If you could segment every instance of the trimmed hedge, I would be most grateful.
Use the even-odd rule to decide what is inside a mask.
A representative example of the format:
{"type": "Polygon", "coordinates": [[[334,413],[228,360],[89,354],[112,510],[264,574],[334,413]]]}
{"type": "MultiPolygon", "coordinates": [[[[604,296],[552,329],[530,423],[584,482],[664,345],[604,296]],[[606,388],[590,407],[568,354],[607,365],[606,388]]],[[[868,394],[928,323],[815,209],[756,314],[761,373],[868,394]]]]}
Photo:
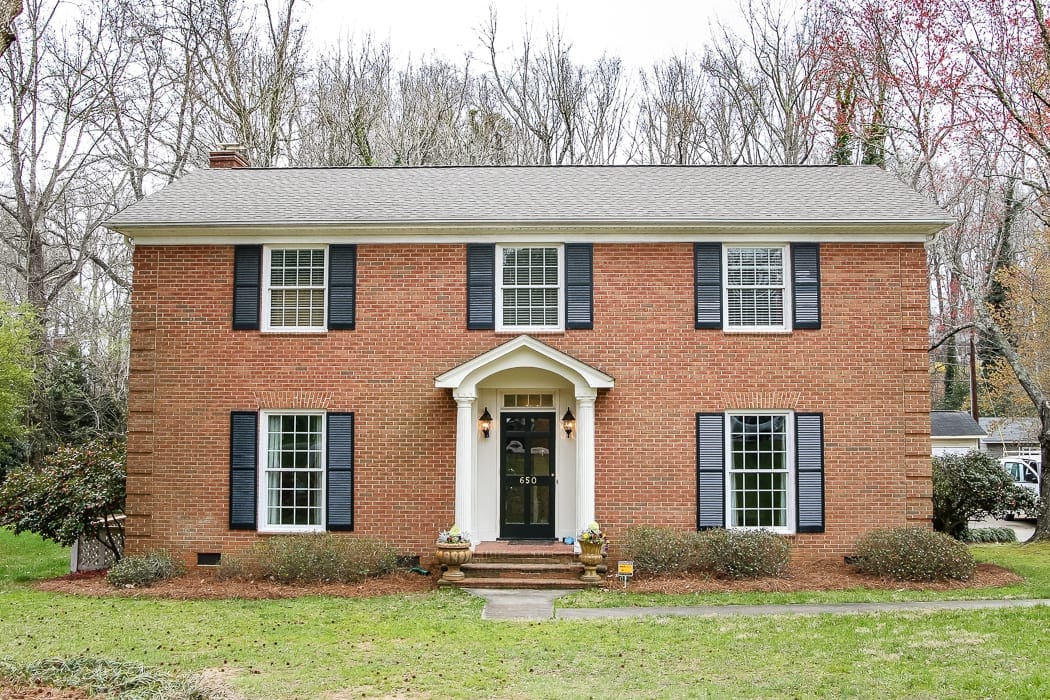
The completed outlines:
{"type": "Polygon", "coordinates": [[[857,542],[855,565],[865,573],[907,581],[922,581],[969,580],[975,571],[976,565],[972,555],[966,545],[943,533],[920,527],[900,527],[871,531],[857,542]]]}
{"type": "Polygon", "coordinates": [[[968,529],[961,540],[970,543],[1008,543],[1017,542],[1017,536],[1013,529],[1006,527],[995,527],[991,528],[984,528],[968,529]]]}
{"type": "Polygon", "coordinates": [[[266,579],[282,583],[324,583],[331,582],[350,583],[391,573],[397,568],[398,552],[392,545],[377,539],[353,536],[338,536],[327,533],[318,533],[271,537],[258,541],[242,556],[224,557],[218,571],[220,578],[266,579]]]}
{"type": "Polygon", "coordinates": [[[698,532],[684,532],[662,527],[640,526],[628,529],[625,544],[625,555],[634,560],[637,572],[653,575],[664,575],[691,572],[704,572],[728,578],[780,577],[784,574],[790,559],[790,545],[786,539],[767,530],[735,530],[715,529],[698,532]]]}
{"type": "Polygon", "coordinates": [[[107,582],[116,587],[131,588],[142,586],[147,587],[153,584],[185,573],[185,566],[165,551],[156,551],[141,555],[127,556],[121,559],[110,568],[107,574],[107,582]]]}

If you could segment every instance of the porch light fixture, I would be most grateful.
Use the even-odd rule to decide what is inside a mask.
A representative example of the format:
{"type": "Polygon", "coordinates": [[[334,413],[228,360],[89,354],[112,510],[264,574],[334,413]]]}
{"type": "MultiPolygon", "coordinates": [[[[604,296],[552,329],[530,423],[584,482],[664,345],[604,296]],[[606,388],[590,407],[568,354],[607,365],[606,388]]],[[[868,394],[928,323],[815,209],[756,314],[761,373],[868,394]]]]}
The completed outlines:
{"type": "Polygon", "coordinates": [[[562,420],[563,427],[567,438],[571,438],[576,426],[576,420],[571,410],[567,408],[562,420]]]}
{"type": "Polygon", "coordinates": [[[489,438],[493,419],[486,407],[479,420],[479,427],[485,438],[489,438]]]}

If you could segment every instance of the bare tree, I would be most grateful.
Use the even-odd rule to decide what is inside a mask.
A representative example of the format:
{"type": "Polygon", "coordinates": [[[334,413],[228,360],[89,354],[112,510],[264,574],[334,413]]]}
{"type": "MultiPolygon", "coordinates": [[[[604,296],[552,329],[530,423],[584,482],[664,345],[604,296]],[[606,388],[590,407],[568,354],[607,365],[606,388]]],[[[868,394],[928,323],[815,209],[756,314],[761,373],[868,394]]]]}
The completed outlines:
{"type": "Polygon", "coordinates": [[[15,18],[23,12],[23,5],[22,0],[0,0],[0,57],[4,54],[17,37],[13,26],[15,18]]]}

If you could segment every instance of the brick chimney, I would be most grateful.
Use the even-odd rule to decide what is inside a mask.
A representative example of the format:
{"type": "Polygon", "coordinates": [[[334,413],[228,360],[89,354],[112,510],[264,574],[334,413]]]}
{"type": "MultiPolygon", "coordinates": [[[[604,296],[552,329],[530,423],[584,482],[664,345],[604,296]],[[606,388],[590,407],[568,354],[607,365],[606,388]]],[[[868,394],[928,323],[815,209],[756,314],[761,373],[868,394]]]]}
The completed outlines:
{"type": "Polygon", "coordinates": [[[209,153],[209,168],[245,168],[250,166],[243,146],[239,144],[218,144],[215,149],[209,153]]]}

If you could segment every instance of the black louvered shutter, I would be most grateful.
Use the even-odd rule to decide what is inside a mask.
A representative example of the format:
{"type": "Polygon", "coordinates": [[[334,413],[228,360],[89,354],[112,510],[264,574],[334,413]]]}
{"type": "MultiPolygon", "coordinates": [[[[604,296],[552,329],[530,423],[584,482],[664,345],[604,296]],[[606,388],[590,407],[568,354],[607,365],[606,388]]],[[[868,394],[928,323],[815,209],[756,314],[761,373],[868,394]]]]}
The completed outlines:
{"type": "Polygon", "coordinates": [[[700,329],[722,329],[722,252],[720,243],[695,243],[694,248],[695,321],[695,328],[700,329]]]}
{"type": "Polygon", "coordinates": [[[257,508],[257,461],[258,447],[257,434],[258,416],[257,412],[241,411],[232,411],[231,415],[230,432],[230,510],[229,523],[230,529],[255,529],[257,508]]]}
{"type": "Polygon", "coordinates": [[[356,276],[356,244],[329,245],[328,300],[328,329],[333,330],[353,330],[355,326],[356,276]]]}
{"type": "Polygon", "coordinates": [[[813,243],[797,243],[791,245],[793,292],[792,290],[793,329],[821,329],[821,323],[819,244],[813,243]]]}
{"type": "Polygon", "coordinates": [[[260,292],[262,265],[262,245],[235,245],[233,305],[233,330],[260,330],[260,292]]]}
{"type": "Polygon", "coordinates": [[[819,413],[795,413],[796,449],[797,501],[797,532],[821,533],[825,531],[824,512],[824,462],[823,439],[823,415],[819,413]]]}
{"type": "Polygon", "coordinates": [[[472,330],[491,330],[495,328],[495,244],[467,244],[467,329],[472,330]]]}
{"type": "Polygon", "coordinates": [[[725,465],[724,452],[725,446],[724,423],[724,413],[697,413],[696,417],[697,507],[697,530],[725,527],[725,465]]]}
{"type": "Polygon", "coordinates": [[[564,244],[565,266],[565,325],[567,329],[593,329],[593,244],[564,244]]]}
{"type": "Polygon", "coordinates": [[[326,528],[331,531],[353,531],[353,504],[354,418],[353,413],[327,413],[326,491],[326,528]]]}

